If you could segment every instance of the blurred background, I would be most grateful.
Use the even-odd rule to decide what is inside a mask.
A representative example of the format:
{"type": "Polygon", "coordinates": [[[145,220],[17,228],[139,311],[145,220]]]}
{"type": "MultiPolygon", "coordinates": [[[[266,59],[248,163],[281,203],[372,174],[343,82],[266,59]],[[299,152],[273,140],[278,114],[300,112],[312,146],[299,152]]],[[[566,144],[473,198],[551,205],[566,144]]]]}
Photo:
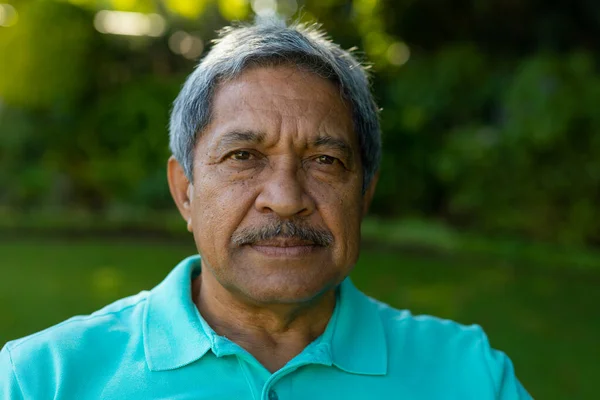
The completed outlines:
{"type": "Polygon", "coordinates": [[[181,258],[194,252],[194,246],[170,199],[165,174],[169,109],[185,78],[209,47],[216,31],[234,20],[252,20],[257,14],[320,22],[334,40],[346,48],[355,46],[372,67],[374,93],[382,109],[384,144],[382,174],[370,217],[363,224],[363,253],[353,276],[358,288],[397,307],[484,326],[493,346],[509,354],[523,383],[537,399],[598,399],[597,379],[600,374],[600,89],[599,59],[600,33],[600,2],[596,0],[201,0],[0,0],[0,345],[76,315],[91,312],[116,299],[155,286],[181,258]]]}

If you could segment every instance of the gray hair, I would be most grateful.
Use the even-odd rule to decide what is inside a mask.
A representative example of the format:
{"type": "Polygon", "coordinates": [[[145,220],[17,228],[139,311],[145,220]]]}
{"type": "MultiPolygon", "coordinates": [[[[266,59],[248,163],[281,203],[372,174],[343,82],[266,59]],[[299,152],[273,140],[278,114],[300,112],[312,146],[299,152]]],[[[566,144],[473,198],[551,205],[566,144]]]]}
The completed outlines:
{"type": "Polygon", "coordinates": [[[273,20],[261,20],[252,25],[240,25],[223,29],[211,49],[188,78],[175,101],[170,120],[170,148],[174,156],[182,166],[188,179],[192,180],[194,150],[197,136],[210,122],[213,96],[216,88],[219,84],[235,78],[251,66],[296,65],[333,82],[340,88],[341,96],[351,107],[355,132],[358,136],[363,172],[363,192],[368,187],[379,167],[381,155],[381,137],[378,115],[378,108],[370,91],[369,79],[366,69],[353,55],[328,39],[318,26],[298,24],[289,25],[273,20]]]}

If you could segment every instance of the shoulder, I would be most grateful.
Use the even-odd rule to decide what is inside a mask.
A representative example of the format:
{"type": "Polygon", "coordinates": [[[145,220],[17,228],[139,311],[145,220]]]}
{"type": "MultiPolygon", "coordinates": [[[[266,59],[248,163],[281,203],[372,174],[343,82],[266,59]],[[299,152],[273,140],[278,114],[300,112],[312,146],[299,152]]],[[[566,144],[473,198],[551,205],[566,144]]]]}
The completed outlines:
{"type": "Polygon", "coordinates": [[[483,370],[487,368],[487,355],[494,351],[491,347],[487,336],[481,326],[475,324],[471,325],[466,325],[450,320],[428,315],[413,315],[410,311],[394,309],[388,305],[374,301],[376,305],[383,324],[389,349],[392,353],[401,352],[403,357],[407,357],[417,363],[427,363],[435,359],[435,364],[441,367],[454,367],[461,366],[483,370]]]}
{"type": "Polygon", "coordinates": [[[417,341],[429,344],[437,343],[440,344],[451,344],[460,345],[464,342],[479,341],[484,341],[480,344],[487,344],[487,338],[482,328],[478,325],[465,325],[451,320],[428,315],[414,315],[410,310],[402,310],[394,308],[389,305],[374,299],[368,298],[376,311],[379,315],[385,330],[392,340],[399,334],[404,340],[417,341]]]}
{"type": "Polygon", "coordinates": [[[99,338],[103,335],[119,332],[126,333],[138,328],[137,323],[143,316],[143,308],[147,298],[148,292],[144,291],[136,295],[124,298],[114,302],[88,315],[82,315],[73,317],[49,328],[25,337],[7,343],[6,347],[14,356],[23,353],[29,353],[44,347],[69,347],[77,344],[89,337],[99,338]]]}
{"type": "Polygon", "coordinates": [[[0,398],[12,399],[37,398],[43,393],[54,393],[59,386],[67,393],[77,391],[73,389],[83,381],[90,387],[94,380],[102,380],[104,376],[121,365],[123,357],[129,357],[143,349],[142,331],[145,305],[149,292],[142,292],[136,295],[119,300],[89,315],[77,316],[37,333],[7,343],[0,353],[0,398]],[[65,380],[68,375],[71,379],[65,380]]]}
{"type": "Polygon", "coordinates": [[[74,371],[81,374],[89,366],[109,362],[125,349],[133,347],[132,341],[140,342],[144,310],[148,292],[144,292],[119,300],[89,315],[77,316],[37,333],[7,343],[0,354],[0,382],[5,380],[19,382],[36,382],[43,386],[47,384],[52,385],[52,380],[58,381],[61,373],[74,371]]]}
{"type": "Polygon", "coordinates": [[[453,387],[461,398],[495,398],[526,399],[530,398],[515,376],[512,362],[503,352],[493,349],[484,330],[478,325],[464,325],[454,321],[426,315],[413,315],[410,311],[395,309],[388,305],[369,298],[381,318],[387,340],[389,367],[403,376],[411,376],[414,381],[426,387],[428,382],[435,382],[453,387]]]}
{"type": "Polygon", "coordinates": [[[0,353],[0,397],[9,399],[34,398],[40,393],[53,393],[65,375],[75,377],[73,384],[91,379],[98,374],[94,369],[109,368],[113,365],[118,365],[124,354],[141,348],[144,308],[149,292],[144,292],[119,300],[89,315],[77,316],[37,333],[7,343],[0,353]]]}

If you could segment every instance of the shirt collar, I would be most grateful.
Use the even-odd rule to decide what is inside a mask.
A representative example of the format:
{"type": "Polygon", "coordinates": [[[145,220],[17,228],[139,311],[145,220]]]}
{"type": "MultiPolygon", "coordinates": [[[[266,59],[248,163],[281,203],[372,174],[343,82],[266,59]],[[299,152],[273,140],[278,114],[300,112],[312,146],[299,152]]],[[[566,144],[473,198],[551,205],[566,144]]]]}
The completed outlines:
{"type": "Polygon", "coordinates": [[[346,278],[341,285],[338,303],[339,311],[336,320],[331,322],[335,324],[331,340],[331,351],[332,361],[335,366],[349,373],[372,375],[385,375],[387,371],[387,343],[384,329],[377,303],[358,290],[351,282],[350,278],[346,278]]]}
{"type": "Polygon", "coordinates": [[[192,277],[200,273],[200,258],[196,255],[187,258],[180,262],[160,284],[150,291],[147,301],[143,322],[144,342],[144,348],[147,362],[150,370],[157,371],[175,369],[191,363],[201,358],[211,347],[211,338],[204,329],[201,316],[192,300],[192,277]]]}
{"type": "MultiPolygon", "coordinates": [[[[192,278],[200,273],[200,257],[196,255],[187,258],[180,262],[160,284],[150,291],[147,302],[143,322],[144,348],[147,362],[150,370],[155,371],[171,370],[185,366],[203,357],[214,346],[215,334],[201,316],[192,300],[191,285],[192,278]]],[[[387,342],[376,302],[357,290],[348,277],[341,285],[335,311],[320,341],[331,350],[331,362],[338,368],[350,373],[372,375],[384,375],[387,371],[387,342]]]]}

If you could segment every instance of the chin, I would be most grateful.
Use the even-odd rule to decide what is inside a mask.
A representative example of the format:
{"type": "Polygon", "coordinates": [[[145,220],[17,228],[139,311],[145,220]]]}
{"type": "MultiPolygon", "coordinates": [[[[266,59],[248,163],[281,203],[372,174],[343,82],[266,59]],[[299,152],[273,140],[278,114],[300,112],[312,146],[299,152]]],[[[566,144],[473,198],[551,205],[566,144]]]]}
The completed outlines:
{"type": "Polygon", "coordinates": [[[307,303],[313,301],[337,286],[340,282],[336,281],[304,281],[290,282],[289,279],[282,282],[273,282],[272,279],[267,279],[257,285],[248,286],[241,288],[245,296],[258,304],[290,304],[307,303]]]}

